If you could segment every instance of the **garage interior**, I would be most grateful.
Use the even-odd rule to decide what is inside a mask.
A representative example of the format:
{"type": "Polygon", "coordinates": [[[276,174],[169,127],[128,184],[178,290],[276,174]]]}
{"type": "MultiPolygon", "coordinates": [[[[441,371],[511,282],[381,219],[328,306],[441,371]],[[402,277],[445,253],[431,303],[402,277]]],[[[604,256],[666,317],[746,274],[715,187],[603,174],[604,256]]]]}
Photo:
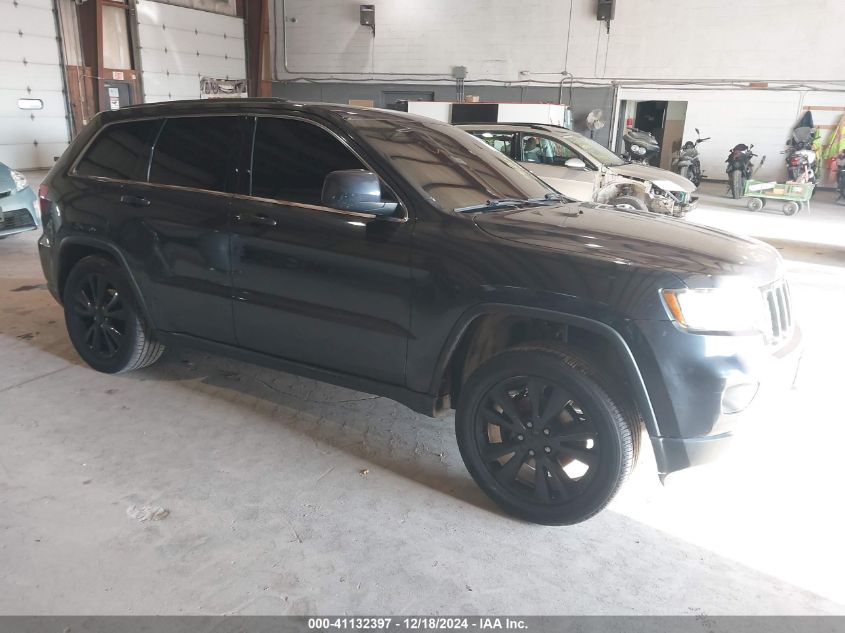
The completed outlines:
{"type": "Polygon", "coordinates": [[[845,615],[841,450],[845,429],[837,399],[845,341],[839,332],[845,307],[845,202],[836,189],[836,161],[819,159],[816,195],[793,217],[771,205],[756,213],[726,194],[725,157],[736,143],[751,143],[762,158],[755,179],[784,182],[786,138],[805,113],[811,113],[822,147],[834,147],[845,130],[845,76],[837,49],[845,6],[824,0],[751,2],[610,1],[612,19],[600,19],[603,1],[382,0],[373,5],[334,0],[0,0],[0,162],[23,172],[34,192],[60,153],[97,112],[143,103],[225,96],[274,97],[402,109],[414,101],[564,104],[574,129],[621,154],[623,130],[653,118],[663,149],[656,164],[671,170],[673,153],[702,131],[700,205],[682,220],[754,237],[775,246],[783,257],[806,343],[798,381],[778,402],[757,410],[721,461],[671,475],[662,485],[646,447],[631,480],[606,511],[583,524],[560,528],[528,524],[506,516],[478,489],[464,467],[454,437],[454,416],[431,419],[386,399],[192,350],[173,349],[154,367],[123,375],[99,374],[83,364],[68,339],[62,310],[46,289],[36,247],[40,230],[0,238],[0,466],[0,614],[202,615],[423,614],[622,615],[845,615]],[[795,47],[797,11],[813,23],[807,46],[795,47]],[[604,125],[591,130],[586,117],[598,109],[604,125]]]}

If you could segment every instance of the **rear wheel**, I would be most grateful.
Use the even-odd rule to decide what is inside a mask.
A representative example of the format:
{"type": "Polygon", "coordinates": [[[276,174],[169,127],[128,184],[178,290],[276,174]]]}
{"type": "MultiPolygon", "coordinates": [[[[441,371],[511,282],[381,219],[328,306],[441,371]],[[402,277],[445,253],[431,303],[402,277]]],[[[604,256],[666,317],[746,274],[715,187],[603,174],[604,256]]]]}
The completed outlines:
{"type": "Polygon", "coordinates": [[[164,345],[158,342],[139,309],[125,272],[113,262],[100,256],[89,256],[77,263],[69,274],[64,291],[64,308],[66,324],[72,343],[80,355],[92,368],[105,373],[116,373],[138,369],[151,364],[158,360],[164,351],[164,345]]]}
{"type": "Polygon", "coordinates": [[[529,521],[550,525],[572,524],[586,520],[604,508],[618,491],[633,467],[635,448],[634,436],[640,428],[628,421],[615,401],[592,375],[593,370],[580,358],[557,349],[527,347],[508,350],[488,360],[473,373],[462,390],[456,417],[456,430],[459,447],[467,468],[478,485],[506,512],[529,521]]]}
{"type": "Polygon", "coordinates": [[[800,210],[801,206],[796,202],[792,201],[788,201],[783,205],[782,209],[783,215],[791,216],[796,214],[800,210]]]}
{"type": "Polygon", "coordinates": [[[733,170],[730,175],[730,180],[731,194],[734,199],[740,198],[744,192],[744,178],[742,172],[739,170],[733,170]]]}

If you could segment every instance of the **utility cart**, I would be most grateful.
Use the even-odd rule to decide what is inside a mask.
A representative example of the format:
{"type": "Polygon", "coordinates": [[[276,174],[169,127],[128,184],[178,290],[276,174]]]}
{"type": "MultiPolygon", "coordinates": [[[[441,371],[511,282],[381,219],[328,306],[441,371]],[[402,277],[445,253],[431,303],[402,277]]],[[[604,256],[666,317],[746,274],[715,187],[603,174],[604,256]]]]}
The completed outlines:
{"type": "Polygon", "coordinates": [[[809,213],[810,208],[809,203],[814,187],[813,183],[800,183],[792,182],[782,183],[747,180],[743,196],[749,198],[747,206],[750,211],[759,211],[765,207],[768,200],[777,200],[782,201],[781,211],[788,216],[794,215],[806,205],[809,213]]]}

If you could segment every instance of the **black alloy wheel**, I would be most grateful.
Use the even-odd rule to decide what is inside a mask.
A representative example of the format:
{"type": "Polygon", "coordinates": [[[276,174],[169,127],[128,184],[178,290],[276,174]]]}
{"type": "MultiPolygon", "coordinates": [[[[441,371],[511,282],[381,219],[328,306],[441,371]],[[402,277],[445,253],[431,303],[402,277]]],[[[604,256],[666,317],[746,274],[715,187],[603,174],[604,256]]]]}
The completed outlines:
{"type": "Polygon", "coordinates": [[[461,392],[456,419],[457,439],[466,465],[479,486],[499,505],[511,514],[538,523],[556,525],[576,523],[592,516],[609,503],[633,466],[635,430],[582,359],[560,350],[518,348],[494,356],[475,371],[461,392]]]}
{"type": "Polygon", "coordinates": [[[597,441],[596,429],[570,391],[543,378],[520,376],[503,380],[488,391],[477,414],[482,419],[476,428],[477,448],[491,474],[508,493],[516,498],[530,497],[535,503],[545,505],[568,501],[581,494],[587,489],[601,458],[601,448],[597,441]]]}
{"type": "Polygon", "coordinates": [[[91,352],[104,359],[113,358],[125,344],[127,328],[127,312],[121,294],[111,281],[99,273],[89,273],[81,279],[76,293],[73,298],[71,309],[77,317],[76,322],[82,340],[91,352]]]}
{"type": "Polygon", "coordinates": [[[163,354],[165,347],[156,340],[155,333],[147,323],[139,308],[128,277],[122,268],[112,261],[101,256],[93,255],[81,259],[71,270],[64,287],[64,306],[66,325],[72,342],[79,355],[94,369],[107,373],[115,373],[137,369],[153,363],[163,354]]]}

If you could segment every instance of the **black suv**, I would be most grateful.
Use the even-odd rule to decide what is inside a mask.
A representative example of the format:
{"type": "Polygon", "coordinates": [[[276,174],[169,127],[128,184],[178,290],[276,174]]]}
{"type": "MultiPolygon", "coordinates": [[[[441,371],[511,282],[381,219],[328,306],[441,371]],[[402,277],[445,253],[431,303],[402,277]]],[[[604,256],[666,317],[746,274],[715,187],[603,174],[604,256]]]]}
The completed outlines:
{"type": "Polygon", "coordinates": [[[795,375],[801,336],[793,318],[781,257],[764,243],[637,211],[570,202],[511,160],[462,130],[429,119],[374,109],[262,99],[167,103],[126,108],[97,116],[54,166],[39,192],[43,226],[39,254],[50,290],[63,305],[70,338],[84,361],[101,372],[120,372],[150,365],[171,345],[189,345],[391,398],[431,417],[455,408],[457,441],[469,471],[480,487],[507,512],[538,523],[568,525],[601,511],[618,490],[636,461],[643,426],[648,431],[661,475],[712,459],[730,438],[732,427],[773,373],[788,381],[795,375]]]}

